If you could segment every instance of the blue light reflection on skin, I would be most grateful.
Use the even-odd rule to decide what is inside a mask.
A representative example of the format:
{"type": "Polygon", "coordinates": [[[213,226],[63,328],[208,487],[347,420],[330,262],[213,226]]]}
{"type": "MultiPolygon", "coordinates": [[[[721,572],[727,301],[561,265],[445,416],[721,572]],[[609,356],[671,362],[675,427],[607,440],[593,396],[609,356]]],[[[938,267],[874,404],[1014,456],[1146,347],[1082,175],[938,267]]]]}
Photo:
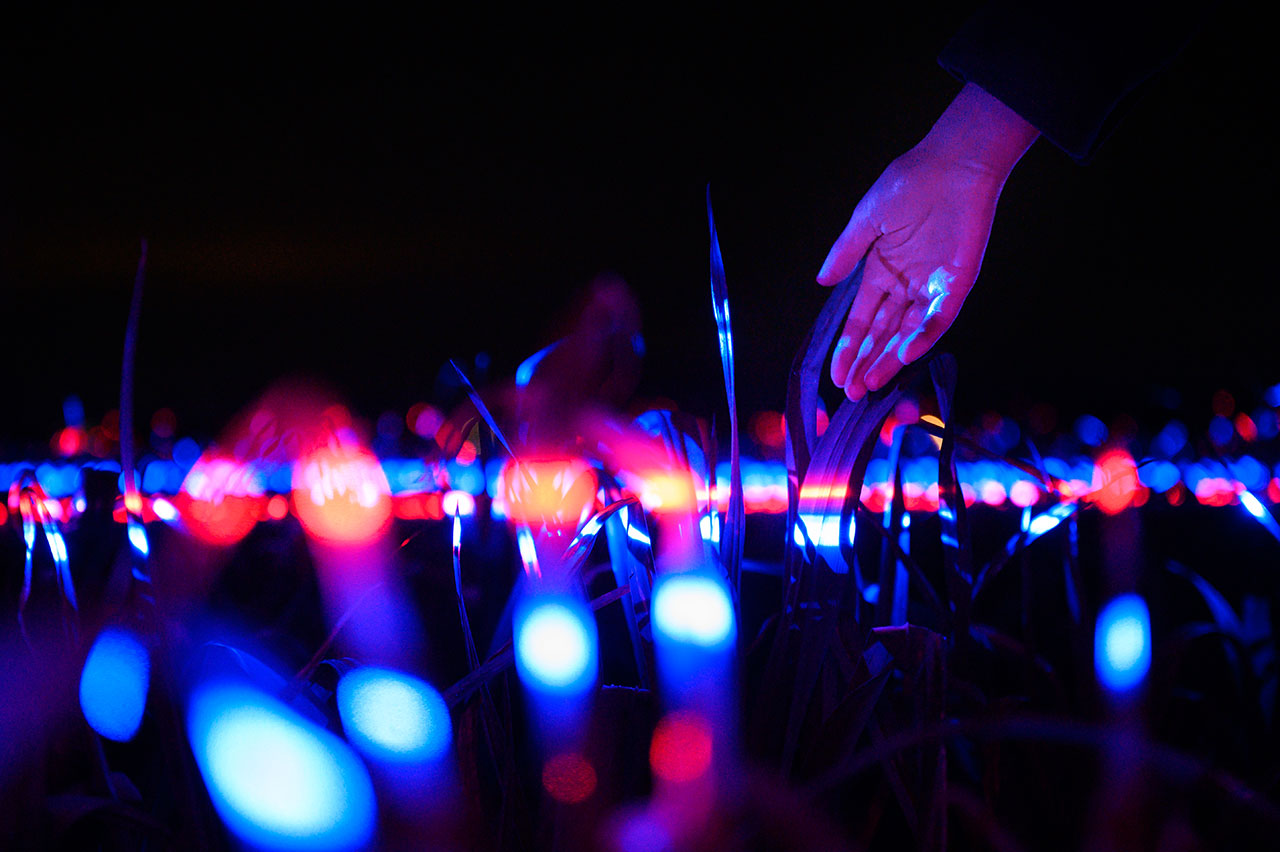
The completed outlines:
{"type": "Polygon", "coordinates": [[[1146,676],[1151,662],[1151,634],[1148,608],[1142,598],[1135,594],[1125,594],[1114,598],[1103,608],[1098,617],[1095,630],[1095,668],[1100,682],[1113,692],[1124,693],[1138,686],[1146,676]]]}
{"type": "Polygon", "coordinates": [[[380,667],[362,667],[346,673],[337,685],[337,703],[343,726],[351,743],[365,756],[379,762],[425,764],[441,758],[450,747],[452,731],[448,708],[439,693],[424,681],[407,674],[380,667]]]}
{"type": "Polygon", "coordinates": [[[549,595],[526,600],[517,615],[515,634],[515,658],[518,674],[526,687],[541,693],[571,696],[584,694],[592,688],[596,678],[597,636],[594,619],[584,603],[568,596],[549,595]]]}
{"type": "Polygon", "coordinates": [[[122,742],[132,739],[140,726],[146,702],[149,680],[150,660],[145,646],[129,631],[117,628],[107,628],[96,638],[83,667],[79,687],[80,704],[86,720],[92,729],[107,739],[122,742]]]}
{"type": "Polygon", "coordinates": [[[288,850],[342,850],[359,848],[370,840],[375,826],[375,802],[368,771],[345,742],[262,692],[234,682],[219,682],[198,687],[188,706],[187,727],[193,752],[214,806],[229,829],[244,842],[260,848],[288,850]]]}

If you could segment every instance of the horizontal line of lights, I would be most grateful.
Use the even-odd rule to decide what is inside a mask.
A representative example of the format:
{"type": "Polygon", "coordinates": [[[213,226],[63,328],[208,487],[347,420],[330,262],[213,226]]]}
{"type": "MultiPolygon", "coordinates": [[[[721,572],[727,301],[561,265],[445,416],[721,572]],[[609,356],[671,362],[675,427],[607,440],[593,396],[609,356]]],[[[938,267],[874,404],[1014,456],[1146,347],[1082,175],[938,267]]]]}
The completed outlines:
{"type": "MultiPolygon", "coordinates": [[[[442,520],[455,514],[467,516],[476,512],[476,497],[489,496],[491,514],[504,518],[503,461],[437,464],[418,459],[380,459],[391,489],[393,515],[404,520],[442,520]]],[[[1154,460],[1138,463],[1132,503],[1142,505],[1154,492],[1176,506],[1190,499],[1209,506],[1233,505],[1249,499],[1251,512],[1260,495],[1273,504],[1280,504],[1280,474],[1248,455],[1236,459],[1181,462],[1154,460]]],[[[55,520],[66,520],[85,511],[85,500],[80,491],[83,469],[112,470],[111,463],[41,462],[0,464],[0,483],[8,490],[7,506],[0,504],[0,523],[17,512],[19,472],[33,468],[47,495],[46,508],[55,520]]],[[[1046,496],[1046,486],[1016,469],[989,460],[957,464],[966,505],[1031,507],[1046,496]]],[[[198,497],[216,503],[226,496],[254,498],[260,520],[280,520],[294,511],[289,498],[292,467],[244,464],[226,472],[217,488],[209,488],[198,497]]],[[[787,510],[787,473],[781,462],[743,460],[743,499],[748,514],[779,514],[787,510]]],[[[172,497],[181,492],[186,471],[174,461],[152,460],[142,469],[143,519],[173,522],[180,515],[172,497]]],[[[1045,459],[1045,469],[1054,479],[1058,498],[1091,500],[1105,482],[1109,473],[1089,458],[1045,459]]],[[[937,511],[939,495],[936,458],[904,460],[902,483],[904,503],[909,511],[937,511]]],[[[874,459],[869,465],[859,500],[872,511],[882,511],[893,496],[892,472],[886,460],[874,459]]],[[[825,487],[805,486],[800,493],[801,505],[845,500],[847,485],[840,483],[825,487]]],[[[714,497],[722,510],[728,505],[728,463],[719,466],[714,497]]],[[[671,508],[653,499],[644,487],[637,494],[647,510],[671,508]]],[[[710,494],[705,487],[692,489],[699,506],[706,506],[710,494]]],[[[123,505],[117,505],[117,520],[124,521],[123,505]]]]}

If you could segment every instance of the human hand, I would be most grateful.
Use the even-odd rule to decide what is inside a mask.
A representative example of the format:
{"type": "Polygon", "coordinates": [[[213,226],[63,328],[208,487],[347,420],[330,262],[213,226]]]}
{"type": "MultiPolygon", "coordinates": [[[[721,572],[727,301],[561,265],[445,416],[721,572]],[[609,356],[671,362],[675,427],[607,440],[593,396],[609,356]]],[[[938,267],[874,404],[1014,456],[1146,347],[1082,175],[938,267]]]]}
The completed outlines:
{"type": "Polygon", "coordinates": [[[979,272],[1001,189],[1010,171],[1039,132],[982,89],[969,83],[922,142],[893,162],[856,206],[850,221],[832,248],[817,278],[826,287],[842,280],[866,257],[862,282],[832,358],[831,377],[852,401],[884,386],[903,366],[924,355],[953,323],[979,272]]]}

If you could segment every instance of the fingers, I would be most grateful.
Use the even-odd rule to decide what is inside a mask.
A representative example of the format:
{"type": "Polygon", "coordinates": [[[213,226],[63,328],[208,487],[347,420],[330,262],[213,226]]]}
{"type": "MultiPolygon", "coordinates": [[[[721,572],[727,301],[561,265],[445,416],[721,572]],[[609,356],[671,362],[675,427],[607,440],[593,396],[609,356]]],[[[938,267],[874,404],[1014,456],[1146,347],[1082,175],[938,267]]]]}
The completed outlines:
{"type": "Polygon", "coordinates": [[[903,316],[912,303],[907,282],[899,273],[887,264],[879,252],[873,249],[869,255],[863,278],[841,338],[833,355],[831,375],[834,383],[844,389],[851,401],[861,398],[866,393],[865,376],[867,369],[879,359],[887,342],[901,326],[903,316]]]}
{"type": "Polygon", "coordinates": [[[855,209],[849,222],[832,247],[817,276],[817,282],[824,286],[831,286],[841,281],[851,273],[859,261],[864,257],[879,234],[871,219],[864,203],[860,202],[855,209]]]}

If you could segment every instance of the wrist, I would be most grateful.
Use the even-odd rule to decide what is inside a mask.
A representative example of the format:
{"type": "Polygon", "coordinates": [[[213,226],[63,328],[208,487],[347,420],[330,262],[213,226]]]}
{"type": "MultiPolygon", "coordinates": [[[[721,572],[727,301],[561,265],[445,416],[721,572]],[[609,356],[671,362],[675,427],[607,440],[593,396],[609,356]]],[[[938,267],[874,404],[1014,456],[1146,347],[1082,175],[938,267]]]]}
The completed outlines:
{"type": "Polygon", "coordinates": [[[1040,135],[1038,130],[1010,108],[975,84],[967,83],[938,120],[918,147],[936,156],[943,157],[958,165],[984,173],[1003,181],[1023,155],[1040,135]]]}

